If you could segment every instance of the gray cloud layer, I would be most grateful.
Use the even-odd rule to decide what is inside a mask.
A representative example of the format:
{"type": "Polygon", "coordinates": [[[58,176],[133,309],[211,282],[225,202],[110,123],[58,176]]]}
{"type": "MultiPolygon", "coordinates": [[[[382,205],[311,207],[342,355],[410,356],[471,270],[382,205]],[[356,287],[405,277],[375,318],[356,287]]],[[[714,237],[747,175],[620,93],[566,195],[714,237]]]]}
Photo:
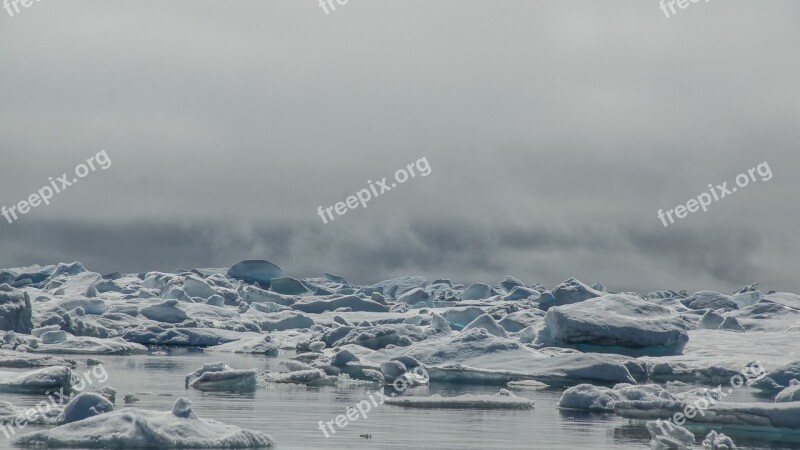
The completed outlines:
{"type": "Polygon", "coordinates": [[[247,257],[268,258],[300,277],[335,271],[362,283],[407,273],[464,281],[497,281],[507,274],[551,285],[573,275],[590,282],[600,280],[612,289],[709,288],[727,291],[757,280],[767,289],[800,291],[794,272],[798,246],[794,231],[800,215],[797,205],[800,80],[800,5],[791,1],[698,3],[667,20],[654,1],[597,2],[351,1],[327,17],[314,2],[240,2],[178,1],[156,4],[80,0],[73,2],[39,2],[12,19],[0,10],[0,49],[4,86],[0,91],[0,205],[12,205],[104,148],[112,159],[112,168],[94,173],[13,224],[0,223],[0,267],[79,260],[98,271],[139,271],[197,266],[225,266],[247,257]],[[424,155],[431,162],[432,174],[413,180],[326,226],[315,213],[318,206],[330,206],[424,155]],[[751,186],[665,229],[655,215],[659,208],[669,209],[767,160],[775,178],[751,186]]]}

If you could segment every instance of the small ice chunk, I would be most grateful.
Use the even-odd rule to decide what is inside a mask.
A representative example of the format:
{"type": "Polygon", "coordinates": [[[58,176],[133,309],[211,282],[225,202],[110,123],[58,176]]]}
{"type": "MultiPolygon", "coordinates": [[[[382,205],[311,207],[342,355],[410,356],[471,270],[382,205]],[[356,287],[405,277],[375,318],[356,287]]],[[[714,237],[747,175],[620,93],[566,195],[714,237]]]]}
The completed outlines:
{"type": "Polygon", "coordinates": [[[58,325],[50,325],[42,327],[33,329],[30,334],[35,337],[40,338],[43,333],[51,331],[57,331],[61,330],[60,326],[58,325]]]}
{"type": "Polygon", "coordinates": [[[687,449],[691,449],[692,445],[695,441],[695,437],[693,433],[682,427],[667,421],[656,420],[658,421],[647,421],[646,427],[652,438],[651,447],[658,449],[676,449],[680,450],[687,449]]]}
{"type": "Polygon", "coordinates": [[[422,288],[416,288],[403,294],[397,299],[397,303],[404,303],[412,306],[415,305],[422,304],[426,306],[433,306],[429,293],[422,288]]]}
{"type": "Polygon", "coordinates": [[[310,349],[314,352],[320,353],[321,352],[326,348],[326,343],[321,341],[313,341],[309,346],[310,349]]]}
{"type": "Polygon", "coordinates": [[[222,363],[211,363],[206,364],[202,367],[187,375],[185,379],[185,383],[186,387],[192,387],[204,391],[220,391],[251,392],[255,390],[256,386],[256,370],[235,370],[222,363]]]}
{"type": "Polygon", "coordinates": [[[514,288],[519,287],[524,287],[524,283],[520,280],[508,274],[500,284],[501,287],[507,292],[512,292],[514,288]]]}
{"type": "Polygon", "coordinates": [[[433,313],[430,328],[438,332],[448,334],[452,333],[452,330],[448,322],[440,315],[436,313],[433,313]]]}
{"type": "Polygon", "coordinates": [[[381,372],[386,380],[390,382],[406,373],[408,368],[402,362],[398,361],[389,361],[381,364],[380,367],[381,372]]]}
{"type": "Polygon", "coordinates": [[[116,398],[117,390],[112,387],[108,386],[98,389],[98,393],[107,399],[113,404],[116,402],[116,398]]]}
{"type": "Polygon", "coordinates": [[[510,381],[506,384],[510,389],[519,390],[541,390],[550,387],[546,384],[535,380],[519,380],[517,381],[510,381]]]}
{"type": "Polygon", "coordinates": [[[488,314],[483,314],[468,324],[462,331],[467,331],[474,328],[481,328],[485,329],[490,333],[496,336],[503,338],[508,338],[507,334],[503,328],[488,314]]]}
{"type": "Polygon", "coordinates": [[[277,293],[285,295],[301,295],[310,292],[308,288],[303,283],[296,279],[288,276],[284,276],[271,279],[271,285],[270,290],[277,293]]]}
{"type": "Polygon", "coordinates": [[[66,332],[62,330],[56,331],[48,331],[41,334],[40,338],[43,344],[55,344],[63,342],[67,340],[67,336],[66,332]]]}
{"type": "Polygon", "coordinates": [[[90,417],[109,412],[114,410],[113,404],[105,397],[100,394],[85,392],[74,397],[66,407],[56,421],[60,425],[79,421],[90,417]]]}
{"type": "Polygon", "coordinates": [[[790,380],[790,385],[780,392],[778,394],[775,399],[775,401],[780,403],[785,402],[789,402],[800,401],[800,382],[796,379],[790,380]]]}
{"type": "Polygon", "coordinates": [[[183,282],[183,291],[191,297],[197,297],[205,300],[215,295],[218,295],[218,292],[202,279],[196,276],[187,276],[183,282]]]}
{"type": "Polygon", "coordinates": [[[345,366],[349,362],[358,362],[359,358],[349,350],[345,349],[342,349],[335,354],[332,360],[331,365],[337,367],[341,367],[345,366]]]}
{"type": "Polygon", "coordinates": [[[488,285],[483,283],[476,283],[471,285],[465,290],[461,296],[462,300],[481,300],[489,298],[497,294],[497,292],[488,285]]]}
{"type": "Polygon", "coordinates": [[[718,434],[716,431],[712,430],[706,437],[703,442],[704,448],[712,450],[731,450],[737,448],[732,439],[724,434],[720,433],[718,434]]]}
{"type": "Polygon", "coordinates": [[[153,321],[168,323],[180,323],[188,319],[188,316],[184,310],[179,307],[179,301],[175,299],[170,299],[162,302],[152,303],[140,309],[141,314],[153,321]]]}
{"type": "Polygon", "coordinates": [[[183,397],[176,400],[173,406],[172,410],[172,414],[177,417],[191,419],[196,419],[196,417],[192,410],[192,405],[191,401],[183,397]]]}

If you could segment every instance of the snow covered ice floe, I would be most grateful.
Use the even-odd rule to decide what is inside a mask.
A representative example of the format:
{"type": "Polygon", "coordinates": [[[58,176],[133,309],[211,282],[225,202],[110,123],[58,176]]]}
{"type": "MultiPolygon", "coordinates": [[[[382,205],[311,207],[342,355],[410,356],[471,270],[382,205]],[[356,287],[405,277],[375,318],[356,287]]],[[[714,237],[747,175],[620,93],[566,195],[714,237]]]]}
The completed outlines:
{"type": "Polygon", "coordinates": [[[734,333],[715,330],[688,330],[689,341],[681,355],[670,355],[658,357],[641,357],[637,359],[648,366],[648,377],[657,381],[681,380],[713,384],[728,382],[730,378],[757,360],[768,372],[767,376],[754,382],[752,387],[763,390],[768,389],[775,394],[787,386],[791,378],[800,377],[800,362],[797,366],[797,373],[790,369],[785,373],[781,373],[781,367],[785,367],[793,361],[800,361],[800,348],[796,344],[797,337],[794,333],[782,332],[754,332],[734,333]],[[782,383],[775,386],[768,386],[771,373],[782,383]]]}
{"type": "Polygon", "coordinates": [[[146,345],[194,346],[203,347],[216,346],[224,343],[233,342],[245,338],[257,336],[253,333],[245,333],[213,328],[163,328],[155,325],[147,326],[143,326],[132,329],[124,333],[122,338],[128,341],[146,345]]]}
{"type": "Polygon", "coordinates": [[[264,336],[258,336],[250,338],[246,338],[236,341],[206,348],[206,352],[224,352],[233,353],[262,354],[268,356],[278,356],[280,349],[280,344],[269,334],[264,336]]]}
{"type": "Polygon", "coordinates": [[[185,386],[204,391],[219,391],[250,392],[256,390],[256,370],[236,370],[222,363],[209,363],[189,374],[185,378],[185,386]]]}
{"type": "Polygon", "coordinates": [[[617,385],[612,388],[587,384],[581,384],[570,388],[564,391],[558,404],[559,408],[601,412],[614,412],[616,402],[634,401],[641,405],[656,405],[660,408],[671,408],[675,405],[683,405],[703,397],[709,392],[714,392],[703,388],[693,389],[685,392],[673,393],[657,384],[635,385],[623,383],[617,385]]]}
{"type": "Polygon", "coordinates": [[[56,366],[64,366],[74,368],[77,364],[76,360],[62,358],[55,356],[43,354],[34,354],[8,350],[0,350],[0,368],[34,368],[56,366]]]}
{"type": "Polygon", "coordinates": [[[61,389],[68,392],[72,384],[72,371],[67,367],[53,366],[25,372],[0,372],[0,392],[6,392],[36,394],[44,394],[57,391],[61,389]]]}
{"type": "Polygon", "coordinates": [[[430,375],[431,381],[452,382],[471,384],[504,384],[510,381],[530,379],[556,385],[590,380],[600,382],[636,382],[627,367],[619,361],[619,357],[573,352],[549,352],[532,349],[512,340],[498,337],[481,328],[476,328],[453,334],[431,338],[406,347],[386,348],[361,356],[362,361],[370,362],[376,365],[401,356],[410,356],[424,364],[430,375]]]}
{"type": "Polygon", "coordinates": [[[125,408],[101,414],[46,430],[25,434],[14,439],[13,444],[23,446],[35,446],[72,448],[152,448],[157,449],[210,448],[263,448],[275,446],[274,442],[270,436],[262,432],[247,430],[213,420],[198,418],[191,409],[191,401],[180,397],[174,404],[172,411],[163,412],[132,408],[125,408]]]}
{"type": "Polygon", "coordinates": [[[74,336],[67,334],[64,340],[51,343],[43,343],[34,348],[28,350],[35,353],[67,354],[74,355],[119,355],[140,354],[147,353],[147,348],[142,345],[127,341],[119,337],[105,339],[85,336],[74,336]]]}
{"type": "MultiPolygon", "coordinates": [[[[732,425],[758,427],[764,429],[800,430],[800,402],[776,403],[744,403],[722,402],[703,409],[704,414],[697,414],[691,418],[687,418],[687,423],[718,425],[732,425]]],[[[626,400],[613,403],[614,413],[624,418],[639,419],[664,419],[677,413],[682,413],[690,403],[679,401],[651,401],[626,400]]]]}
{"type": "Polygon", "coordinates": [[[581,350],[638,355],[649,355],[680,354],[689,339],[687,332],[688,324],[672,310],[632,296],[610,294],[568,305],[550,308],[545,317],[545,326],[540,332],[536,342],[541,345],[564,346],[574,347],[581,350]]]}
{"type": "Polygon", "coordinates": [[[390,311],[388,307],[375,301],[360,297],[356,295],[346,295],[337,297],[314,300],[307,300],[299,301],[291,305],[292,309],[307,313],[313,313],[317,314],[329,311],[335,311],[342,308],[349,308],[353,311],[384,312],[390,311]]]}
{"type": "Polygon", "coordinates": [[[407,396],[389,397],[385,398],[385,403],[391,405],[416,408],[477,409],[528,409],[533,408],[535,402],[529,399],[517,396],[506,390],[501,390],[498,394],[492,395],[476,395],[468,394],[450,397],[445,397],[437,395],[423,397],[413,396],[407,396]]]}
{"type": "Polygon", "coordinates": [[[35,425],[52,425],[56,423],[57,418],[63,410],[63,407],[57,405],[48,405],[39,409],[33,408],[20,408],[8,402],[0,401],[0,425],[16,423],[25,423],[35,425]]]}
{"type": "Polygon", "coordinates": [[[308,369],[298,370],[286,372],[267,372],[260,374],[260,379],[267,383],[292,384],[315,385],[331,385],[336,384],[338,377],[326,374],[323,370],[316,368],[310,368],[308,369]]]}

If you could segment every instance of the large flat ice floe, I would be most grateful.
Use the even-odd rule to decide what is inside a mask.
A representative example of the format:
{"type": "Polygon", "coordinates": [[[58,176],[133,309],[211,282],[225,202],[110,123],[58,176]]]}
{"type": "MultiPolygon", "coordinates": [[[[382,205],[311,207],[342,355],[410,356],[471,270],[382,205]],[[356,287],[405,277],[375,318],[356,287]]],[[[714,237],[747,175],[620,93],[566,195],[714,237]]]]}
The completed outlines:
{"type": "Polygon", "coordinates": [[[426,397],[408,396],[398,397],[389,397],[384,400],[385,404],[400,406],[417,408],[440,409],[528,409],[533,408],[535,402],[529,399],[517,396],[510,392],[502,389],[498,394],[492,395],[476,395],[468,394],[451,397],[444,397],[439,395],[435,395],[426,397]]]}
{"type": "MultiPolygon", "coordinates": [[[[773,429],[800,430],[800,402],[789,402],[787,403],[719,403],[702,409],[702,413],[693,414],[687,421],[700,424],[750,426],[773,429]]],[[[635,419],[660,419],[664,420],[675,414],[684,412],[687,406],[692,406],[687,402],[671,402],[633,401],[617,401],[614,405],[614,412],[621,417],[635,419]]]]}
{"type": "Polygon", "coordinates": [[[20,436],[13,440],[14,445],[27,446],[40,446],[54,448],[90,448],[105,449],[142,448],[162,449],[215,448],[265,448],[275,446],[274,442],[270,436],[262,432],[246,430],[212,420],[199,418],[193,413],[190,401],[180,398],[175,402],[172,411],[163,412],[132,408],[108,412],[63,425],[44,431],[39,431],[20,436]]]}
{"type": "Polygon", "coordinates": [[[44,394],[57,391],[61,389],[68,391],[72,384],[72,371],[66,367],[55,366],[24,372],[0,372],[0,392],[26,393],[33,394],[44,394]]]}

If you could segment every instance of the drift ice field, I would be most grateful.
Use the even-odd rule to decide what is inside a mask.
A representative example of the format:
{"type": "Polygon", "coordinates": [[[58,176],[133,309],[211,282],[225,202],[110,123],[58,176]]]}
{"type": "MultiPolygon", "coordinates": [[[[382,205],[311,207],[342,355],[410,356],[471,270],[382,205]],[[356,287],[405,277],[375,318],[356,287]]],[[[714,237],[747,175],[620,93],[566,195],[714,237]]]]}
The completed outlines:
{"type": "Polygon", "coordinates": [[[267,260],[246,260],[227,268],[204,268],[131,274],[92,272],[78,262],[0,270],[0,327],[3,331],[0,355],[0,446],[62,448],[422,448],[483,448],[490,445],[526,449],[531,444],[517,439],[483,442],[495,433],[522,435],[534,429],[542,448],[620,448],[794,448],[800,443],[800,362],[796,342],[800,329],[800,295],[762,291],[754,284],[731,294],[708,291],[611,292],[600,283],[589,285],[573,278],[551,288],[513,277],[467,285],[409,275],[361,287],[336,274],[298,280],[267,260]],[[572,438],[552,435],[584,429],[572,438]],[[437,428],[459,429],[456,437],[437,428]]]}

